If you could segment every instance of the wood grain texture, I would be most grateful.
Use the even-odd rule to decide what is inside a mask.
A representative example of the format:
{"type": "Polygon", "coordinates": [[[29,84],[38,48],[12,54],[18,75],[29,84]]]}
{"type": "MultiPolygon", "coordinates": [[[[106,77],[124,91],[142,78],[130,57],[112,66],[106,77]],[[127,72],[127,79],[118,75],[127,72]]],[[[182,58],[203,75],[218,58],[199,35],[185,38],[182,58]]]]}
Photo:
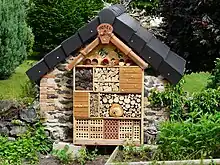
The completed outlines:
{"type": "Polygon", "coordinates": [[[131,67],[133,68],[127,67],[123,67],[125,68],[120,68],[119,75],[120,79],[119,84],[120,89],[119,91],[123,93],[142,93],[143,75],[143,70],[141,68],[137,67],[131,67]]]}
{"type": "Polygon", "coordinates": [[[79,118],[88,118],[89,116],[89,93],[87,92],[74,92],[73,107],[74,113],[73,111],[74,117],[79,118]]]}

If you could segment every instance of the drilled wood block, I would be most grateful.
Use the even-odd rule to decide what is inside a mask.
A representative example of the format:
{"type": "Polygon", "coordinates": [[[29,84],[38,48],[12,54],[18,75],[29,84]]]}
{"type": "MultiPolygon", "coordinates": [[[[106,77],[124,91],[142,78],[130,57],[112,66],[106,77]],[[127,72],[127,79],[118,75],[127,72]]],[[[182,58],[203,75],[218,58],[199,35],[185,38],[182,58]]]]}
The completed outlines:
{"type": "Polygon", "coordinates": [[[119,127],[119,121],[117,120],[104,120],[104,139],[118,139],[119,127]]]}
{"type": "Polygon", "coordinates": [[[126,139],[131,140],[140,141],[140,121],[132,120],[120,120],[119,123],[119,128],[120,126],[119,133],[119,138],[122,139],[126,139]]]}
{"type": "Polygon", "coordinates": [[[74,139],[89,139],[89,120],[87,120],[75,119],[74,122],[75,120],[74,125],[74,139]]]}
{"type": "Polygon", "coordinates": [[[133,140],[140,140],[141,128],[141,122],[138,120],[134,120],[133,123],[134,123],[133,126],[134,124],[133,136],[133,140]]]}
{"type": "Polygon", "coordinates": [[[93,139],[103,139],[103,120],[90,120],[90,138],[93,139]]]}

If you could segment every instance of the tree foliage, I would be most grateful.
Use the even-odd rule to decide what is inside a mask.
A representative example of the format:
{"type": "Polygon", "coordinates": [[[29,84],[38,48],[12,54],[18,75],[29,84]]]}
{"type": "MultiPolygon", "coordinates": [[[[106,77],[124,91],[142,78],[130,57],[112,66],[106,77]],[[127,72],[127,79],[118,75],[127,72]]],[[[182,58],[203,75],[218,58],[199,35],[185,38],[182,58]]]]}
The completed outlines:
{"type": "Polygon", "coordinates": [[[17,66],[22,63],[25,58],[26,58],[27,54],[26,50],[28,42],[27,43],[28,33],[28,27],[25,21],[26,17],[25,4],[24,0],[15,0],[17,1],[11,0],[2,0],[4,1],[0,1],[0,79],[5,79],[9,77],[14,71],[17,66]]]}
{"type": "Polygon", "coordinates": [[[74,34],[76,31],[78,29],[88,22],[89,19],[94,16],[97,12],[103,8],[103,4],[101,0],[89,0],[85,1],[77,0],[33,0],[29,9],[28,16],[28,21],[33,30],[35,37],[36,42],[34,48],[36,51],[43,52],[48,52],[52,50],[64,40],[74,34]]]}
{"type": "Polygon", "coordinates": [[[164,19],[163,29],[166,35],[165,42],[177,53],[183,57],[188,61],[187,68],[187,72],[204,71],[211,71],[214,67],[214,60],[219,57],[220,51],[220,28],[219,30],[220,22],[220,4],[218,0],[215,1],[211,0],[202,1],[204,0],[180,0],[176,1],[170,0],[160,0],[159,5],[160,8],[159,11],[161,15],[164,19]]]}
{"type": "MultiPolygon", "coordinates": [[[[156,14],[156,10],[158,6],[158,0],[132,0],[130,3],[129,8],[137,8],[143,10],[143,9],[146,10],[147,13],[150,14],[156,14]]],[[[106,2],[115,4],[116,3],[122,3],[125,1],[123,0],[103,0],[106,2]]]]}

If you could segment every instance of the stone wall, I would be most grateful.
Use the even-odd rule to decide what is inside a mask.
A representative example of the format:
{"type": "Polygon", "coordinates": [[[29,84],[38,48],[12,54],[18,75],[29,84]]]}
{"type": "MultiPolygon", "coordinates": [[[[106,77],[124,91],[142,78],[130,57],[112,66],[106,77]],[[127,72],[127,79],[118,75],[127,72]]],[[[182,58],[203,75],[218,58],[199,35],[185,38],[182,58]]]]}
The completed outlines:
{"type": "Polygon", "coordinates": [[[159,107],[161,108],[156,107],[152,107],[148,101],[147,97],[146,99],[145,97],[144,108],[144,143],[147,144],[155,144],[156,142],[156,138],[158,134],[159,130],[158,131],[158,126],[160,122],[164,121],[169,119],[169,110],[167,108],[159,107]]]}
{"type": "Polygon", "coordinates": [[[40,103],[36,102],[32,105],[29,107],[27,107],[23,106],[16,102],[12,101],[0,101],[0,135],[8,136],[9,141],[10,140],[13,140],[23,134],[27,131],[29,126],[32,126],[40,120],[40,119],[37,114],[37,112],[39,109],[39,104],[40,103]]]}
{"type": "Polygon", "coordinates": [[[40,88],[40,102],[41,116],[44,120],[44,124],[48,132],[52,139],[67,142],[72,142],[73,130],[72,128],[73,124],[73,81],[73,73],[68,71],[65,69],[66,65],[70,63],[73,59],[73,57],[69,57],[66,61],[60,64],[51,72],[45,76],[41,79],[40,88]]]}
{"type": "MultiPolygon", "coordinates": [[[[41,115],[44,120],[44,124],[49,135],[55,140],[66,142],[72,142],[73,132],[73,91],[73,76],[72,72],[66,71],[65,66],[73,60],[72,56],[63,63],[59,65],[50,73],[42,78],[40,86],[40,99],[41,115]]],[[[153,143],[153,139],[155,139],[155,135],[157,132],[156,124],[160,121],[167,119],[167,114],[163,108],[159,109],[155,108],[151,108],[148,104],[147,98],[150,94],[150,91],[155,88],[160,91],[164,91],[164,82],[161,76],[157,77],[148,75],[145,75],[145,117],[144,121],[145,141],[147,143],[153,143]]]]}

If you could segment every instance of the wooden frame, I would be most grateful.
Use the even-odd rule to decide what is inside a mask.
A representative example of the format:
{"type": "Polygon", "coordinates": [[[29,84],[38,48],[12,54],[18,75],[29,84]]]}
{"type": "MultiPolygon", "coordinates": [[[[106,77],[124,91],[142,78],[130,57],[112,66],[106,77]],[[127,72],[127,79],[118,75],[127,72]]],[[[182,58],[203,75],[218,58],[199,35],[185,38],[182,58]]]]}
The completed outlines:
{"type": "MultiPolygon", "coordinates": [[[[74,80],[73,85],[73,90],[74,94],[78,92],[84,93],[88,93],[88,117],[78,115],[77,117],[73,116],[74,124],[74,135],[73,140],[74,144],[79,145],[123,145],[128,140],[124,140],[124,138],[131,137],[132,141],[136,144],[143,144],[144,138],[143,127],[144,107],[144,91],[143,93],[144,85],[144,69],[149,66],[127,46],[121,41],[112,33],[105,34],[103,34],[107,36],[100,35],[98,36],[102,38],[96,38],[93,42],[83,49],[80,52],[79,56],[71,63],[67,67],[68,71],[73,68],[73,76],[74,80]],[[101,98],[101,94],[120,94],[124,95],[133,94],[138,94],[141,101],[140,103],[141,107],[140,117],[129,117],[129,115],[125,117],[95,117],[91,116],[90,111],[91,101],[90,103],[91,94],[98,94],[98,104],[96,108],[98,108],[98,114],[102,113],[101,112],[100,103],[101,98]],[[118,49],[124,53],[125,57],[127,56],[139,66],[126,66],[96,65],[78,65],[83,59],[87,57],[90,52],[101,43],[104,44],[113,43],[118,49]],[[76,90],[75,84],[76,72],[76,68],[90,68],[92,71],[92,83],[93,85],[92,90],[76,90]],[[119,80],[115,81],[112,76],[111,81],[104,80],[100,81],[95,79],[96,68],[118,68],[118,73],[119,80]],[[118,139],[104,139],[104,127],[105,120],[107,123],[111,120],[116,120],[123,125],[117,125],[118,139]],[[94,83],[119,83],[119,91],[96,91],[94,83]],[[101,121],[103,125],[98,125],[96,130],[100,130],[98,127],[102,128],[102,133],[100,136],[100,132],[91,132],[95,126],[91,127],[89,123],[95,123],[101,121]],[[81,123],[81,121],[87,123],[88,128],[83,133],[84,125],[77,125],[76,122],[81,123]],[[76,127],[80,130],[83,132],[78,131],[76,131],[76,127]],[[132,122],[132,125],[128,124],[132,122]],[[134,139],[138,137],[140,139],[134,139]],[[139,124],[134,124],[137,122],[139,124]],[[121,130],[120,128],[124,128],[121,130]]],[[[103,73],[105,74],[105,70],[103,73]]]]}

